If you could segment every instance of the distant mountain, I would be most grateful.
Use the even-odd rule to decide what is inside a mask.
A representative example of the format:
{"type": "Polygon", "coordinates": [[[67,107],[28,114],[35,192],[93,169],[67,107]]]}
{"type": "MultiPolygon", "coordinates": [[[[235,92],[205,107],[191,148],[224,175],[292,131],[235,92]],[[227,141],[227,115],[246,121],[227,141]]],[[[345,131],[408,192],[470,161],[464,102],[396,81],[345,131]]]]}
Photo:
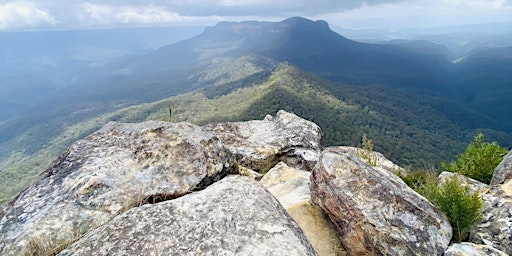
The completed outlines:
{"type": "MultiPolygon", "coordinates": [[[[176,81],[188,76],[190,71],[215,62],[219,59],[228,57],[235,58],[250,54],[259,55],[280,62],[286,61],[316,75],[335,81],[359,85],[378,84],[410,92],[429,95],[448,95],[456,97],[457,93],[450,88],[447,79],[449,61],[442,53],[415,51],[400,46],[359,43],[348,39],[332,31],[326,22],[309,20],[297,17],[278,22],[222,22],[213,27],[208,28],[198,36],[161,48],[149,54],[126,59],[103,66],[79,77],[84,89],[83,93],[101,88],[108,91],[110,87],[117,88],[122,84],[125,90],[130,90],[130,84],[137,84],[133,89],[133,93],[140,97],[139,87],[142,81],[147,81],[143,88],[159,91],[162,86],[178,91],[187,91],[185,87],[167,83],[171,80],[176,81]],[[94,81],[97,86],[90,88],[91,76],[100,77],[94,81]]],[[[148,95],[147,99],[157,99],[157,96],[148,95]]]]}

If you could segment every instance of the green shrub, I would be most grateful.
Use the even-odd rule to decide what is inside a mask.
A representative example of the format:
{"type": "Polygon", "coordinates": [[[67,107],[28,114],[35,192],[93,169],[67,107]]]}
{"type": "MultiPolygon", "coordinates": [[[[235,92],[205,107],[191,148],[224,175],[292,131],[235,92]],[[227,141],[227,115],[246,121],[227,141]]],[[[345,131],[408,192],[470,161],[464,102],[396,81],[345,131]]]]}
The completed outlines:
{"type": "Polygon", "coordinates": [[[455,176],[450,178],[442,184],[438,184],[438,180],[436,174],[430,171],[419,171],[414,173],[409,172],[401,175],[401,177],[408,185],[435,205],[436,208],[445,213],[452,227],[453,233],[452,241],[461,242],[466,237],[471,226],[479,220],[482,205],[482,201],[477,192],[471,192],[468,186],[463,185],[455,176]]]}
{"type": "Polygon", "coordinates": [[[442,167],[444,171],[457,172],[487,184],[491,181],[494,170],[498,164],[502,161],[504,155],[507,154],[508,150],[498,145],[497,142],[484,142],[484,135],[480,133],[474,139],[467,147],[465,151],[457,157],[457,160],[449,164],[442,163],[442,167]]]}
{"type": "Polygon", "coordinates": [[[375,167],[377,164],[377,159],[373,154],[373,145],[372,140],[367,137],[366,133],[363,133],[362,142],[362,149],[358,149],[357,154],[360,158],[367,162],[370,166],[375,167]]]}
{"type": "Polygon", "coordinates": [[[411,188],[417,191],[418,193],[418,189],[428,183],[433,183],[437,182],[437,173],[432,171],[422,170],[417,170],[419,171],[409,172],[397,172],[397,175],[411,188]]]}
{"type": "Polygon", "coordinates": [[[456,176],[450,178],[440,185],[428,184],[420,188],[420,192],[440,210],[446,214],[449,220],[453,230],[453,241],[461,242],[467,235],[471,226],[480,219],[481,213],[482,201],[477,191],[471,192],[468,186],[462,185],[456,176]]]}

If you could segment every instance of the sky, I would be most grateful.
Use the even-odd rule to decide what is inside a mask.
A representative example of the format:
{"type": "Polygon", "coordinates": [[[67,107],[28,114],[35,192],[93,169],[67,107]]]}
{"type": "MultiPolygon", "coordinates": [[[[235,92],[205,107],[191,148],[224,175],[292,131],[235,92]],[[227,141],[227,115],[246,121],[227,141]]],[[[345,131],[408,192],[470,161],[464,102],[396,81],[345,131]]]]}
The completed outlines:
{"type": "Polygon", "coordinates": [[[183,0],[164,0],[160,1],[144,0],[27,0],[0,0],[0,30],[49,30],[141,26],[171,26],[190,25],[211,26],[220,21],[231,21],[252,20],[277,21],[294,16],[301,16],[315,20],[324,19],[332,26],[351,28],[386,28],[390,29],[407,28],[423,28],[453,25],[504,22],[512,22],[512,0],[308,0],[183,0]]]}

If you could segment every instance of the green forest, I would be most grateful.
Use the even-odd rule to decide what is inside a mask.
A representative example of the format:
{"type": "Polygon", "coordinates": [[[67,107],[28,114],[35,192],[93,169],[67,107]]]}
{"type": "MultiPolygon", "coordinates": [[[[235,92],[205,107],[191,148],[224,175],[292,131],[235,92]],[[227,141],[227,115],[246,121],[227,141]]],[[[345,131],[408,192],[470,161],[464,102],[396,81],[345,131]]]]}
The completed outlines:
{"type": "Polygon", "coordinates": [[[179,122],[184,121],[202,125],[213,122],[240,121],[264,118],[267,114],[274,115],[278,110],[283,109],[318,124],[322,128],[325,146],[341,145],[360,146],[363,133],[373,141],[374,150],[382,153],[391,160],[408,169],[438,168],[441,162],[450,162],[477,133],[483,132],[491,140],[511,140],[507,134],[488,129],[482,130],[467,121],[474,113],[465,109],[458,109],[454,106],[446,107],[447,102],[434,98],[418,98],[381,86],[354,86],[331,82],[305,72],[287,63],[276,64],[263,63],[255,57],[245,57],[226,65],[219,65],[203,71],[196,79],[200,89],[158,101],[130,106],[116,106],[103,113],[89,112],[79,120],[73,120],[76,114],[70,113],[32,128],[10,142],[25,150],[10,152],[0,151],[3,159],[0,163],[0,201],[6,202],[26,186],[69,146],[73,142],[88,135],[110,121],[127,122],[139,122],[147,120],[157,120],[179,122]],[[172,108],[172,121],[168,115],[172,108]]]}

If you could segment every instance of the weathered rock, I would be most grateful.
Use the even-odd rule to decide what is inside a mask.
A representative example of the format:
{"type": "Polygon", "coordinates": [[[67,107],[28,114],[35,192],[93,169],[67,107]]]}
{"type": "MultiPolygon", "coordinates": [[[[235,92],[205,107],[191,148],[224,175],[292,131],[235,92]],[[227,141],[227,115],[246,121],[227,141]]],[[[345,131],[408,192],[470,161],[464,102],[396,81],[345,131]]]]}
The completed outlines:
{"type": "Polygon", "coordinates": [[[55,246],[75,238],[78,234],[103,224],[126,209],[146,203],[152,203],[175,198],[205,187],[235,170],[233,158],[230,153],[215,137],[188,123],[172,123],[152,121],[136,124],[109,123],[97,132],[72,145],[68,151],[59,158],[57,162],[44,173],[38,181],[19,195],[0,222],[0,255],[19,255],[20,251],[31,241],[42,239],[53,242],[55,246]]]}
{"type": "Polygon", "coordinates": [[[511,184],[512,180],[510,180],[506,183],[499,186],[494,186],[487,190],[482,191],[482,197],[484,201],[482,208],[482,220],[476,223],[470,230],[470,241],[474,243],[488,245],[503,251],[509,255],[512,255],[512,195],[506,193],[506,191],[511,184]]]}
{"type": "Polygon", "coordinates": [[[267,171],[280,161],[282,161],[293,167],[305,170],[311,170],[315,165],[322,146],[322,137],[320,128],[315,124],[290,113],[283,111],[279,111],[274,118],[269,115],[263,120],[256,120],[244,122],[221,123],[211,124],[204,126],[203,130],[210,132],[217,136],[235,156],[239,164],[247,168],[263,173],[267,171]]]}
{"type": "Polygon", "coordinates": [[[317,253],[322,256],[323,255],[327,256],[346,255],[346,252],[332,226],[323,214],[319,208],[310,203],[309,177],[311,173],[306,171],[299,170],[288,166],[285,163],[281,162],[266,173],[261,180],[260,183],[277,198],[291,216],[299,225],[317,253]]]}
{"type": "Polygon", "coordinates": [[[512,179],[512,149],[503,159],[501,163],[496,167],[490,184],[493,185],[503,184],[507,181],[512,179]]]}
{"type": "Polygon", "coordinates": [[[334,224],[344,246],[351,255],[365,255],[369,254],[386,255],[442,255],[449,243],[452,235],[451,227],[446,217],[436,209],[431,203],[411,189],[397,176],[389,172],[372,168],[358,157],[346,149],[333,147],[325,150],[321,153],[318,163],[311,175],[311,191],[312,201],[323,209],[334,224]]]}
{"type": "Polygon", "coordinates": [[[201,191],[192,193],[177,199],[139,207],[131,209],[121,214],[108,223],[91,232],[63,251],[59,255],[92,255],[96,254],[107,255],[117,254],[122,255],[315,255],[314,251],[298,226],[288,215],[276,199],[258,183],[250,178],[239,176],[230,176],[201,191]]]}
{"type": "Polygon", "coordinates": [[[507,254],[494,248],[490,246],[478,244],[464,242],[462,243],[456,243],[451,245],[446,251],[444,256],[507,256],[507,254]]]}

